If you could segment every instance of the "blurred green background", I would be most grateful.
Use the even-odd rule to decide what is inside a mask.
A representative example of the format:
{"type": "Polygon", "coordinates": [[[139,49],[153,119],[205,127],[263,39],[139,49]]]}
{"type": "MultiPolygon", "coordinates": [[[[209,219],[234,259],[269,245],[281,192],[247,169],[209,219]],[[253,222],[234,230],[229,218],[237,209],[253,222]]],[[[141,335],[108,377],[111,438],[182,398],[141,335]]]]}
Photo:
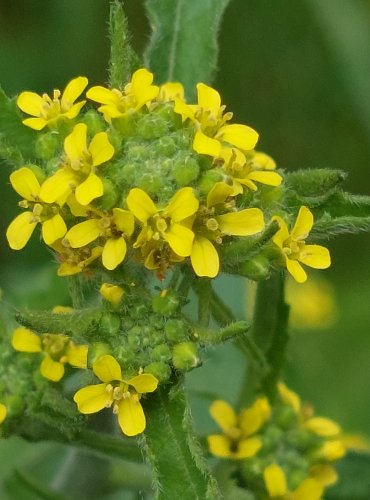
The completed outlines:
{"type": "MultiPolygon", "coordinates": [[[[308,167],[330,167],[346,170],[349,174],[345,190],[369,195],[370,136],[370,3],[366,0],[294,0],[231,0],[225,16],[220,35],[219,68],[214,82],[229,109],[233,111],[236,121],[249,124],[260,132],[259,148],[274,156],[279,166],[290,170],[308,167]]],[[[330,245],[334,266],[323,274],[333,284],[338,313],[338,323],[328,328],[293,331],[285,377],[291,387],[313,403],[320,414],[332,417],[341,423],[345,431],[370,434],[369,414],[370,392],[369,235],[340,237],[330,245]]],[[[0,5],[0,80],[2,88],[11,96],[27,89],[42,92],[64,87],[67,81],[78,75],[88,75],[91,84],[106,82],[109,45],[107,34],[109,0],[66,0],[62,2],[41,0],[1,0],[0,5]]],[[[6,301],[16,305],[44,308],[68,301],[65,281],[55,277],[51,255],[37,242],[37,236],[22,252],[9,252],[4,236],[5,229],[16,213],[18,197],[11,189],[8,181],[9,169],[3,165],[0,171],[2,215],[0,222],[0,285],[6,301]]],[[[225,351],[215,350],[204,367],[189,377],[189,386],[193,394],[195,414],[200,431],[208,430],[211,422],[205,414],[208,403],[199,403],[195,390],[219,387],[219,396],[236,401],[242,378],[242,358],[230,345],[225,351]]],[[[142,0],[126,0],[125,4],[133,37],[134,48],[141,53],[150,33],[144,12],[142,0]]],[[[246,307],[243,294],[235,293],[231,300],[241,315],[246,307]]],[[[226,279],[220,288],[245,290],[244,280],[235,284],[226,279]]]]}

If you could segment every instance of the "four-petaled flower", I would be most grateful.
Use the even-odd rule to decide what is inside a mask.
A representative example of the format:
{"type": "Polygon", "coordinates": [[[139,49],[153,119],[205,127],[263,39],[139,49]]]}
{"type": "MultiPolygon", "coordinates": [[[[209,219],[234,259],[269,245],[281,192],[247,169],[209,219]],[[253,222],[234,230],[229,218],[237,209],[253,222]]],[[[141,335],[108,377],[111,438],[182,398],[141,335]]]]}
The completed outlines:
{"type": "Polygon", "coordinates": [[[273,463],[266,467],[263,473],[265,486],[268,492],[269,498],[283,500],[321,500],[324,489],[324,484],[312,477],[305,478],[294,491],[289,491],[286,476],[283,469],[277,464],[273,463]]]}
{"type": "Polygon", "coordinates": [[[210,413],[222,430],[223,434],[208,436],[208,443],[210,451],[213,455],[223,458],[242,459],[254,456],[262,446],[262,440],[258,437],[251,437],[260,430],[271,415],[271,409],[267,399],[263,397],[256,400],[251,407],[243,410],[237,416],[234,410],[227,402],[221,400],[217,400],[210,406],[210,413]]]}
{"type": "Polygon", "coordinates": [[[52,99],[48,94],[39,95],[33,92],[26,91],[21,93],[17,100],[17,104],[20,110],[34,117],[23,120],[23,124],[35,130],[42,130],[45,126],[54,127],[57,120],[61,118],[70,119],[75,119],[86,102],[86,100],[75,103],[76,99],[82,94],[88,83],[87,77],[77,77],[68,83],[62,94],[58,89],[54,90],[52,99]]]}
{"type": "Polygon", "coordinates": [[[76,368],[87,368],[87,361],[88,345],[76,345],[67,335],[45,333],[40,336],[27,328],[19,327],[13,332],[12,341],[12,345],[14,349],[21,352],[34,353],[38,353],[42,352],[44,356],[40,366],[40,371],[42,376],[52,381],[57,382],[63,377],[65,370],[64,365],[67,363],[76,368]]]}
{"type": "Polygon", "coordinates": [[[121,367],[116,359],[110,355],[102,355],[93,365],[93,370],[95,374],[102,382],[101,384],[92,385],[82,388],[73,396],[80,412],[84,414],[90,414],[98,412],[104,408],[109,407],[113,407],[113,411],[118,417],[118,422],[121,428],[122,432],[128,436],[134,436],[143,432],[146,425],[146,421],[143,409],[140,402],[142,394],[154,392],[158,385],[158,380],[151,374],[145,373],[132,377],[127,380],[123,378],[121,367]]]}
{"type": "Polygon", "coordinates": [[[307,275],[301,264],[302,263],[310,267],[317,269],[327,269],[331,264],[330,255],[328,249],[319,245],[306,245],[305,240],[308,236],[313,226],[314,220],[311,212],[307,207],[302,206],[299,211],[296,221],[290,233],[288,227],[282,218],[276,215],[272,218],[279,223],[280,229],[271,240],[280,248],[285,260],[285,264],[288,271],[298,283],[304,283],[307,279],[307,275]]]}

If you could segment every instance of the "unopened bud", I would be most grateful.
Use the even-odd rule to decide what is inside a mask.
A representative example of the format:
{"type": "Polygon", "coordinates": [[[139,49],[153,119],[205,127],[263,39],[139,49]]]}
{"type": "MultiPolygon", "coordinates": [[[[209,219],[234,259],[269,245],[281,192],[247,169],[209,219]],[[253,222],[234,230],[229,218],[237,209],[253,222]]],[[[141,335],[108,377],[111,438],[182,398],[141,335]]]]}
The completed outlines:
{"type": "Polygon", "coordinates": [[[200,359],[198,355],[196,345],[192,342],[183,342],[174,346],[172,360],[174,367],[178,369],[183,371],[187,371],[192,369],[200,364],[200,359]]]}
{"type": "Polygon", "coordinates": [[[153,297],[152,302],[152,307],[154,312],[161,314],[164,316],[169,316],[177,310],[179,306],[179,300],[174,291],[170,290],[162,290],[161,294],[153,297]]]}
{"type": "Polygon", "coordinates": [[[145,365],[144,372],[146,373],[150,373],[156,377],[159,381],[160,382],[166,382],[170,377],[171,373],[171,369],[169,365],[167,363],[163,362],[153,362],[146,366],[145,365]]]}
{"type": "Polygon", "coordinates": [[[124,292],[124,291],[120,286],[107,283],[103,283],[100,288],[100,293],[104,299],[111,303],[111,304],[116,305],[120,303],[122,299],[124,292]]]}
{"type": "Polygon", "coordinates": [[[41,135],[38,138],[35,145],[35,150],[38,157],[44,160],[48,160],[54,157],[57,151],[57,149],[60,143],[60,139],[57,133],[53,132],[49,132],[41,135]]]}
{"type": "Polygon", "coordinates": [[[257,256],[244,262],[240,265],[239,270],[240,274],[252,280],[257,281],[261,281],[267,279],[270,273],[270,263],[269,259],[262,255],[257,256]]]}

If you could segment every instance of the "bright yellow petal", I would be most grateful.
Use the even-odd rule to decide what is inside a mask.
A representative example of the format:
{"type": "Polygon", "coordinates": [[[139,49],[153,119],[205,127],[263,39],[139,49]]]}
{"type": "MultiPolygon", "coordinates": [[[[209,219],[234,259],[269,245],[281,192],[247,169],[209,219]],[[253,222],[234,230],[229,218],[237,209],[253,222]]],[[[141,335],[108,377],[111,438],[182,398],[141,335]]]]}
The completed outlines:
{"type": "Polygon", "coordinates": [[[299,486],[291,495],[291,500],[320,500],[324,491],[323,485],[319,482],[312,478],[308,478],[303,481],[299,486]]]}
{"type": "Polygon", "coordinates": [[[280,395],[285,404],[286,404],[292,407],[297,414],[300,412],[301,406],[301,402],[299,396],[294,392],[287,387],[284,383],[280,382],[279,382],[277,387],[280,395]]]}
{"type": "Polygon", "coordinates": [[[265,468],[263,473],[265,485],[268,492],[269,496],[273,498],[285,495],[287,492],[287,486],[285,474],[282,468],[276,464],[272,464],[265,468]]]}
{"type": "Polygon", "coordinates": [[[252,159],[252,163],[254,168],[257,168],[265,170],[273,170],[276,168],[276,164],[274,160],[268,155],[262,152],[255,152],[252,159]]]}
{"type": "Polygon", "coordinates": [[[24,112],[30,115],[35,116],[40,116],[43,106],[45,102],[43,98],[39,95],[33,92],[25,91],[20,94],[17,99],[17,104],[20,109],[24,112]]]}
{"type": "Polygon", "coordinates": [[[178,222],[194,214],[198,210],[199,206],[199,202],[195,196],[193,188],[189,187],[185,187],[176,192],[176,193],[171,199],[164,211],[169,215],[174,222],[178,222]]]}
{"type": "Polygon", "coordinates": [[[212,454],[218,457],[225,458],[230,458],[234,455],[231,450],[231,441],[226,436],[220,435],[210,435],[207,437],[209,449],[212,454]]]}
{"type": "Polygon", "coordinates": [[[127,250],[127,246],[124,238],[120,237],[118,238],[109,238],[106,242],[103,249],[102,258],[102,262],[104,267],[109,270],[114,270],[124,259],[127,250]]]}
{"type": "Polygon", "coordinates": [[[251,407],[246,409],[242,411],[239,418],[240,424],[239,424],[242,431],[243,436],[247,437],[253,434],[259,430],[269,417],[271,413],[270,406],[266,398],[258,398],[251,407]]]}
{"type": "Polygon", "coordinates": [[[0,404],[0,424],[4,421],[7,415],[7,410],[6,406],[1,403],[0,404]]]}
{"type": "Polygon", "coordinates": [[[39,195],[40,189],[40,185],[33,171],[25,167],[23,167],[13,172],[10,176],[10,181],[13,188],[18,194],[27,200],[32,201],[39,195]]]}
{"type": "Polygon", "coordinates": [[[333,437],[338,435],[341,431],[341,429],[337,423],[330,419],[322,417],[313,417],[305,422],[304,426],[312,432],[320,436],[325,437],[333,437]]]}
{"type": "Polygon", "coordinates": [[[101,86],[94,86],[87,91],[86,96],[90,99],[96,102],[103,104],[111,104],[115,105],[119,104],[119,94],[113,91],[101,86]]]}
{"type": "Polygon", "coordinates": [[[245,125],[239,124],[232,124],[230,125],[226,125],[220,128],[215,138],[221,141],[226,142],[243,150],[253,150],[259,138],[259,134],[252,128],[245,125]]]}
{"type": "Polygon", "coordinates": [[[119,286],[108,283],[103,283],[100,288],[100,293],[104,299],[113,304],[119,304],[121,301],[124,294],[124,290],[119,286]]]}
{"type": "Polygon", "coordinates": [[[76,99],[80,96],[86,87],[88,83],[88,79],[85,77],[78,77],[71,80],[66,86],[63,92],[61,99],[61,106],[62,112],[71,108],[76,99]]]}
{"type": "Polygon", "coordinates": [[[137,219],[144,223],[152,216],[158,211],[154,203],[146,192],[138,188],[132,188],[129,193],[126,200],[129,210],[134,214],[137,219]]]}
{"type": "Polygon", "coordinates": [[[128,436],[133,436],[137,435],[141,433],[145,430],[146,425],[146,421],[145,417],[140,401],[132,397],[126,399],[122,399],[118,404],[119,409],[118,412],[118,421],[121,429],[124,434],[128,436]]]}
{"type": "Polygon", "coordinates": [[[194,234],[191,230],[186,227],[182,225],[177,223],[173,223],[170,227],[165,234],[166,240],[174,252],[181,257],[191,256],[194,234]]]}
{"type": "Polygon", "coordinates": [[[255,455],[259,450],[262,446],[262,442],[259,438],[253,437],[254,438],[245,439],[238,442],[237,452],[236,450],[234,457],[238,459],[243,459],[251,457],[255,455]]]}
{"type": "Polygon", "coordinates": [[[50,245],[65,235],[67,231],[67,227],[63,219],[60,214],[56,214],[56,215],[47,220],[43,222],[42,227],[42,235],[44,242],[48,245],[50,245]]]}
{"type": "Polygon", "coordinates": [[[229,196],[233,194],[234,190],[234,187],[229,185],[224,182],[217,182],[210,190],[207,196],[207,207],[213,207],[213,206],[224,202],[229,196]]]}
{"type": "Polygon", "coordinates": [[[67,361],[73,367],[85,369],[87,366],[88,345],[75,345],[74,343],[70,342],[67,349],[66,353],[67,361]]]}
{"type": "Polygon", "coordinates": [[[194,112],[191,106],[187,105],[184,101],[183,99],[175,98],[174,101],[175,103],[174,108],[174,112],[181,115],[182,117],[182,122],[189,118],[193,120],[194,118],[194,112]]]}
{"type": "Polygon", "coordinates": [[[84,246],[90,243],[99,237],[100,233],[100,225],[98,219],[90,219],[78,224],[74,226],[66,233],[65,238],[69,243],[72,248],[79,248],[84,246]]]}
{"type": "Polygon", "coordinates": [[[217,251],[212,243],[207,239],[201,236],[196,236],[194,239],[191,254],[191,260],[192,266],[197,276],[215,277],[219,271],[219,257],[217,251]]]}
{"type": "Polygon", "coordinates": [[[89,150],[91,154],[93,162],[92,165],[97,166],[102,164],[110,160],[113,156],[115,151],[113,145],[109,141],[108,136],[106,132],[100,132],[95,135],[91,141],[89,146],[89,150]]]}
{"type": "Polygon", "coordinates": [[[313,215],[309,209],[305,206],[301,206],[296,221],[292,230],[291,235],[294,239],[306,239],[312,228],[314,220],[313,215]]]}
{"type": "Polygon", "coordinates": [[[232,406],[225,401],[221,400],[217,400],[212,403],[210,409],[210,413],[212,417],[223,431],[226,433],[232,428],[235,428],[237,424],[237,417],[234,410],[232,406]]]}
{"type": "Polygon", "coordinates": [[[259,182],[266,185],[274,186],[278,186],[281,184],[282,180],[282,176],[277,173],[278,172],[260,171],[252,171],[248,176],[249,179],[259,182]]]}
{"type": "Polygon", "coordinates": [[[74,128],[71,134],[67,136],[64,142],[64,149],[66,154],[70,161],[77,161],[83,158],[84,153],[86,153],[87,149],[86,139],[87,135],[87,126],[83,123],[78,123],[74,128]]]}
{"type": "Polygon", "coordinates": [[[196,87],[197,87],[198,101],[198,105],[201,107],[211,111],[215,115],[217,116],[220,110],[221,105],[221,101],[220,94],[216,90],[209,86],[202,83],[198,83],[196,87]]]}
{"type": "Polygon", "coordinates": [[[63,113],[63,116],[69,119],[74,119],[79,113],[82,108],[86,103],[86,101],[84,100],[73,105],[68,111],[63,113]]]}
{"type": "Polygon", "coordinates": [[[32,212],[26,211],[17,216],[11,223],[7,229],[6,235],[10,248],[14,250],[22,250],[29,240],[36,226],[37,222],[32,222],[34,217],[32,212]]]}
{"type": "Polygon", "coordinates": [[[71,193],[74,186],[76,186],[77,182],[76,174],[69,168],[61,168],[55,172],[52,176],[46,179],[41,186],[40,193],[40,197],[44,202],[49,203],[53,203],[62,198],[66,197],[71,193]]]}
{"type": "Polygon", "coordinates": [[[112,401],[111,397],[109,393],[106,389],[106,385],[104,382],[103,384],[91,385],[83,388],[76,392],[73,398],[77,405],[80,413],[86,414],[90,414],[98,412],[104,408],[109,407],[112,401]]]}
{"type": "Polygon", "coordinates": [[[40,371],[43,377],[54,382],[57,382],[61,380],[64,374],[64,365],[59,362],[54,360],[47,355],[43,360],[40,366],[40,371]]]}
{"type": "Polygon", "coordinates": [[[329,250],[323,246],[317,245],[305,245],[299,254],[298,260],[308,266],[317,269],[325,269],[331,266],[331,260],[329,250]]]}
{"type": "Polygon", "coordinates": [[[265,225],[264,222],[263,212],[257,208],[249,208],[251,209],[246,209],[218,216],[216,218],[219,224],[220,230],[225,234],[239,236],[244,236],[253,235],[263,230],[265,225]]]}
{"type": "Polygon", "coordinates": [[[38,131],[43,129],[47,124],[48,122],[46,119],[42,118],[28,118],[24,120],[23,119],[22,123],[27,126],[33,129],[38,131]]]}
{"type": "Polygon", "coordinates": [[[153,74],[145,68],[140,68],[133,73],[130,84],[130,92],[135,93],[133,94],[138,94],[151,85],[153,81],[153,74]]]}
{"type": "Polygon", "coordinates": [[[274,221],[278,222],[280,228],[277,232],[273,237],[272,239],[275,244],[280,248],[282,249],[284,245],[284,243],[289,237],[290,236],[287,224],[286,223],[280,216],[276,216],[272,217],[272,221],[274,221]]]}
{"type": "Polygon", "coordinates": [[[298,283],[304,283],[307,279],[307,275],[305,271],[301,265],[297,260],[292,260],[287,257],[286,260],[286,266],[288,271],[298,283]]]}
{"type": "Polygon", "coordinates": [[[184,89],[182,84],[177,82],[168,82],[160,86],[160,88],[159,99],[166,102],[175,100],[176,98],[182,100],[184,99],[184,89]]]}
{"type": "Polygon", "coordinates": [[[104,191],[103,183],[101,179],[96,175],[91,172],[85,181],[78,185],[75,191],[75,197],[78,203],[84,206],[88,205],[91,201],[103,195],[104,191]]]}
{"type": "Polygon", "coordinates": [[[30,353],[41,352],[42,350],[41,338],[35,333],[28,329],[23,327],[18,327],[20,328],[15,329],[12,336],[12,345],[15,350],[22,352],[28,352],[30,353]]]}
{"type": "Polygon", "coordinates": [[[319,464],[314,466],[310,470],[310,475],[325,487],[330,486],[334,484],[338,481],[338,475],[334,468],[330,465],[324,464],[319,464]]]}
{"type": "Polygon", "coordinates": [[[193,149],[199,154],[203,154],[208,155],[214,157],[218,157],[220,153],[221,149],[221,145],[219,141],[215,139],[209,137],[199,130],[198,130],[194,136],[193,145],[193,149]]]}
{"type": "Polygon", "coordinates": [[[113,219],[116,226],[118,230],[130,236],[131,236],[134,231],[135,223],[134,218],[131,212],[118,208],[113,208],[113,219]]]}
{"type": "Polygon", "coordinates": [[[104,355],[100,357],[94,362],[93,366],[93,370],[95,374],[101,381],[106,383],[114,381],[119,381],[122,379],[122,375],[121,368],[117,360],[113,356],[109,355],[104,355]]]}
{"type": "Polygon", "coordinates": [[[331,461],[335,461],[341,459],[346,453],[346,448],[342,440],[337,439],[335,440],[330,440],[325,442],[320,451],[322,456],[327,460],[331,461]]]}
{"type": "Polygon", "coordinates": [[[136,391],[140,394],[149,393],[155,391],[158,385],[158,381],[156,377],[151,374],[147,373],[148,374],[142,374],[134,377],[128,380],[127,383],[135,388],[136,391]]]}

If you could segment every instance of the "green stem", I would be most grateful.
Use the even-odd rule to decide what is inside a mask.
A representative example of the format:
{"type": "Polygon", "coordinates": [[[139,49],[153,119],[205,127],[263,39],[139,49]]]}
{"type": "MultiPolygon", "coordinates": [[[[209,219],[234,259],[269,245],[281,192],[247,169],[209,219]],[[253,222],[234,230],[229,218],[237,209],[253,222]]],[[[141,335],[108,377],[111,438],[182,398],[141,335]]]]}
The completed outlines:
{"type": "Polygon", "coordinates": [[[183,500],[216,500],[220,495],[215,481],[210,475],[207,469],[191,427],[191,419],[184,392],[182,379],[169,390],[167,386],[160,388],[148,399],[145,409],[147,424],[145,435],[141,443],[152,467],[156,489],[156,499],[161,500],[173,500],[177,498],[183,500]]]}
{"type": "Polygon", "coordinates": [[[84,307],[85,303],[84,293],[83,288],[82,279],[80,275],[75,276],[71,276],[67,278],[69,294],[71,295],[72,305],[74,309],[80,309],[84,307]]]}
{"type": "Polygon", "coordinates": [[[198,321],[201,326],[207,327],[209,323],[211,314],[212,289],[211,280],[206,278],[202,278],[197,282],[196,287],[198,295],[198,321]]]}

